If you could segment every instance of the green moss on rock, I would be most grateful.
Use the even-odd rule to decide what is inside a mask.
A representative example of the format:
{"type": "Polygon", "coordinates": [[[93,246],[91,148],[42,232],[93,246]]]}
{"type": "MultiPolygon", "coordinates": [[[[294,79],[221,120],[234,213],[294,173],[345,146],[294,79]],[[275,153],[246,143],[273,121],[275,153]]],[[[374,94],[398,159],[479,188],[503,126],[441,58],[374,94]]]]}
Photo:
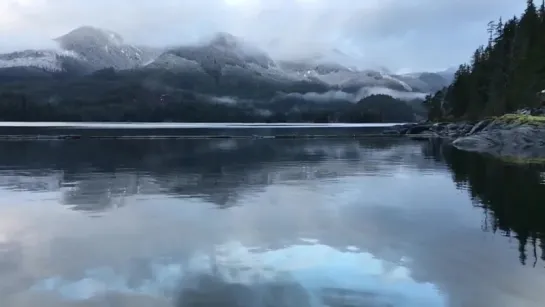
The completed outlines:
{"type": "Polygon", "coordinates": [[[521,125],[525,124],[530,125],[545,125],[545,116],[538,116],[518,114],[506,114],[502,116],[501,116],[496,119],[496,122],[504,123],[509,124],[517,124],[521,125]]]}

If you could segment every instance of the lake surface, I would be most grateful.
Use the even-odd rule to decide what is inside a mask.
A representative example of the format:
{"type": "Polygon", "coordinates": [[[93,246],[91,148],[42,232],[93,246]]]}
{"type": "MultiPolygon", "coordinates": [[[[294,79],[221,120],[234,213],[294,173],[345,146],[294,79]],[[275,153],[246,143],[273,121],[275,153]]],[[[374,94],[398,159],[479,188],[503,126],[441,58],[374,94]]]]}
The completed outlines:
{"type": "Polygon", "coordinates": [[[545,240],[545,172],[544,168],[512,166],[483,156],[460,152],[436,142],[416,142],[404,139],[366,138],[358,139],[237,139],[0,141],[0,307],[131,306],[288,307],[343,306],[438,307],[545,306],[545,240]]]}
{"type": "Polygon", "coordinates": [[[145,122],[141,123],[135,122],[48,122],[0,122],[0,127],[38,127],[61,128],[69,127],[74,128],[117,129],[180,129],[203,128],[272,128],[270,127],[280,128],[284,127],[289,128],[308,128],[312,127],[343,128],[347,127],[356,128],[383,127],[388,127],[400,124],[398,123],[204,123],[195,122],[191,123],[177,122],[173,123],[163,122],[157,123],[145,122]]]}
{"type": "Polygon", "coordinates": [[[0,122],[0,139],[13,138],[53,138],[57,139],[69,137],[88,138],[138,138],[142,139],[157,138],[222,138],[275,137],[351,137],[363,135],[380,134],[385,128],[397,125],[390,123],[369,123],[353,124],[339,123],[323,124],[301,123],[276,123],[272,124],[262,123],[121,123],[65,122],[0,122]]]}

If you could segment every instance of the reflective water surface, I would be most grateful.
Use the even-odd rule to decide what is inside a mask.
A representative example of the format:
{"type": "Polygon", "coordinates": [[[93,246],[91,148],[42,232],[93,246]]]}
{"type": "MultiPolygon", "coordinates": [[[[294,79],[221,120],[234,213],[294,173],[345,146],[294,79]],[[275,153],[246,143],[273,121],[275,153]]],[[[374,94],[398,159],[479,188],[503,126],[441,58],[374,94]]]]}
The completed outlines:
{"type": "Polygon", "coordinates": [[[0,307],[129,306],[292,307],[337,306],[424,307],[469,306],[544,306],[545,298],[545,208],[545,172],[541,168],[513,166],[481,156],[460,152],[442,144],[398,139],[369,138],[357,140],[349,139],[279,140],[269,139],[0,141],[0,307]]]}

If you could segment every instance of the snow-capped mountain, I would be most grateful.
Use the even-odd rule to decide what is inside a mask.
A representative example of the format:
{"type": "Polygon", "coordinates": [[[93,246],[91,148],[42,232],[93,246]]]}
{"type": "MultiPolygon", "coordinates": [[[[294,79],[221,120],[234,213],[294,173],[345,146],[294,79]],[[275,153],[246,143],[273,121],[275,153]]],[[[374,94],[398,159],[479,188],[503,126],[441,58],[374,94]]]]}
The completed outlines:
{"type": "Polygon", "coordinates": [[[107,30],[86,26],[76,29],[60,37],[55,39],[63,50],[74,52],[89,66],[93,69],[99,69],[112,67],[120,70],[125,69],[129,69],[144,65],[150,61],[156,56],[155,52],[151,52],[147,47],[146,49],[124,43],[123,38],[117,33],[107,30]]]}
{"type": "Polygon", "coordinates": [[[295,60],[285,61],[280,61],[279,64],[284,70],[297,74],[301,77],[312,81],[324,83],[329,86],[344,90],[352,91],[367,87],[384,87],[395,90],[412,92],[417,91],[428,90],[427,86],[420,83],[414,83],[412,79],[394,75],[390,73],[385,69],[379,69],[375,70],[358,68],[358,60],[336,49],[332,49],[322,53],[315,53],[308,57],[295,60]]]}
{"type": "Polygon", "coordinates": [[[193,73],[204,73],[210,76],[218,83],[221,78],[228,77],[246,77],[266,80],[274,83],[279,82],[292,82],[300,79],[287,73],[281,69],[273,59],[265,52],[228,33],[218,33],[210,40],[194,46],[181,46],[167,50],[151,63],[145,66],[145,68],[161,69],[167,69],[180,72],[193,73]]]}
{"type": "Polygon", "coordinates": [[[0,55],[0,73],[3,68],[26,68],[30,67],[50,72],[79,73],[87,73],[106,68],[113,68],[117,70],[133,70],[141,72],[167,71],[176,75],[191,75],[182,82],[187,89],[194,90],[195,86],[191,82],[209,83],[209,86],[200,86],[206,90],[212,87],[253,87],[262,91],[266,88],[271,93],[292,91],[294,87],[301,91],[340,91],[352,93],[362,92],[365,88],[385,88],[393,91],[423,93],[433,92],[448,84],[448,80],[437,74],[397,75],[381,70],[360,69],[356,64],[357,60],[335,48],[326,52],[312,54],[304,58],[285,60],[275,60],[265,51],[253,46],[242,39],[226,33],[219,33],[208,40],[196,45],[161,49],[135,46],[125,43],[121,35],[111,31],[88,26],[83,26],[55,39],[59,48],[55,50],[29,50],[0,55]]]}
{"type": "Polygon", "coordinates": [[[0,54],[0,68],[31,67],[39,68],[49,72],[90,72],[105,68],[112,68],[120,70],[134,68],[145,65],[157,57],[160,51],[152,48],[144,47],[139,47],[124,43],[123,38],[115,32],[92,27],[86,26],[76,29],[54,40],[58,43],[58,48],[54,50],[29,50],[14,52],[6,54],[0,54]]]}
{"type": "Polygon", "coordinates": [[[380,72],[371,70],[356,70],[334,63],[324,63],[316,64],[312,63],[290,62],[284,62],[279,65],[287,71],[299,76],[301,78],[309,81],[322,83],[333,88],[350,91],[361,89],[363,87],[385,87],[402,91],[412,91],[414,89],[401,80],[380,72]]]}

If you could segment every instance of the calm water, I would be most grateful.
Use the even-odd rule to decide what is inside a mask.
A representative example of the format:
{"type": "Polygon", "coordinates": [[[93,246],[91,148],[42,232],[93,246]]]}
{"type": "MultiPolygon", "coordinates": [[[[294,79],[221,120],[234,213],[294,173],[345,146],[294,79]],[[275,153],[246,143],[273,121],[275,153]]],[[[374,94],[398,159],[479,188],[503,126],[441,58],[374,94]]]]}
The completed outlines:
{"type": "Polygon", "coordinates": [[[181,122],[169,123],[158,123],[116,122],[109,123],[101,122],[0,122],[0,127],[26,127],[41,128],[45,127],[52,128],[64,128],[68,127],[72,128],[125,129],[177,129],[200,128],[268,128],[273,127],[278,128],[282,127],[301,128],[319,127],[336,128],[344,128],[348,127],[353,128],[388,127],[400,124],[398,123],[185,123],[181,122]]]}
{"type": "Polygon", "coordinates": [[[538,168],[516,167],[433,143],[394,139],[371,138],[355,140],[320,139],[310,140],[240,139],[216,140],[89,140],[0,142],[0,307],[120,306],[301,307],[325,306],[436,307],[545,306],[545,262],[543,236],[545,229],[545,174],[538,168]]]}
{"type": "Polygon", "coordinates": [[[273,136],[277,137],[298,135],[303,136],[350,136],[366,134],[379,134],[387,127],[397,125],[389,123],[363,123],[357,124],[335,123],[328,124],[296,123],[278,123],[274,124],[258,123],[128,123],[62,122],[0,122],[0,136],[3,140],[8,136],[27,136],[56,137],[70,135],[75,135],[83,137],[132,137],[147,138],[151,136],[158,137],[177,137],[181,138],[196,137],[226,137],[233,138],[261,136],[273,136]]]}

